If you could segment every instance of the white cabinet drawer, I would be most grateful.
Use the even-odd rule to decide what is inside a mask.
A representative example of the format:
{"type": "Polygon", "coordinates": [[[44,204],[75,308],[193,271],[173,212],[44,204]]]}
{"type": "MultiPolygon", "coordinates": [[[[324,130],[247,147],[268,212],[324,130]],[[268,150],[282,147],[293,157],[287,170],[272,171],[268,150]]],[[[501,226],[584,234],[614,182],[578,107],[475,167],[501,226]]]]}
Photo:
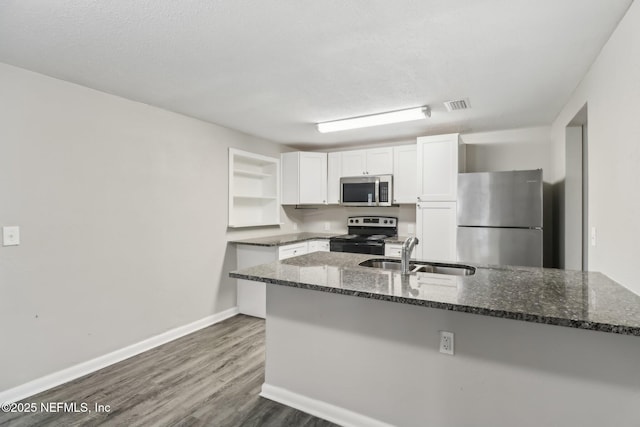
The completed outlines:
{"type": "Polygon", "coordinates": [[[312,240],[308,242],[308,253],[320,251],[323,251],[328,252],[330,249],[329,241],[327,240],[312,240]]]}
{"type": "MultiPolygon", "coordinates": [[[[402,248],[402,244],[387,244],[389,243],[385,244],[385,256],[390,257],[396,257],[400,258],[401,256],[402,248]]],[[[411,259],[416,259],[417,252],[415,248],[414,249],[411,255],[411,259]]]]}
{"type": "Polygon", "coordinates": [[[307,242],[301,242],[303,243],[298,243],[279,247],[278,259],[281,260],[301,255],[308,253],[308,247],[307,242]]]}
{"type": "Polygon", "coordinates": [[[401,249],[402,245],[400,244],[385,244],[385,256],[392,257],[401,257],[401,249]]]}

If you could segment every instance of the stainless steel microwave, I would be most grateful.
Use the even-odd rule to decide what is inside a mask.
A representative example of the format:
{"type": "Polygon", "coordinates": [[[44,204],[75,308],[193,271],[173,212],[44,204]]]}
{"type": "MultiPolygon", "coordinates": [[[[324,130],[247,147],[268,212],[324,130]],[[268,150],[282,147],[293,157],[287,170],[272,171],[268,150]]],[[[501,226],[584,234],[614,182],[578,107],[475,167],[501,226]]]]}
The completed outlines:
{"type": "Polygon", "coordinates": [[[392,183],[393,179],[392,175],[373,175],[371,176],[341,177],[340,181],[340,197],[341,205],[348,206],[392,206],[393,197],[392,196],[393,187],[392,183]]]}

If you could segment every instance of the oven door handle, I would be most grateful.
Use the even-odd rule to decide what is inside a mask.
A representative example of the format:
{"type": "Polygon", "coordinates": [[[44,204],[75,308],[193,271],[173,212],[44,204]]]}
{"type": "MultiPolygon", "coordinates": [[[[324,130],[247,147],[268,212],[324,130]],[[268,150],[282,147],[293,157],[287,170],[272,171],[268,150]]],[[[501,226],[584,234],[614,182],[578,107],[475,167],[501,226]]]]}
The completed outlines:
{"type": "Polygon", "coordinates": [[[375,247],[384,247],[385,243],[383,242],[353,242],[355,243],[351,243],[356,246],[375,247]]]}

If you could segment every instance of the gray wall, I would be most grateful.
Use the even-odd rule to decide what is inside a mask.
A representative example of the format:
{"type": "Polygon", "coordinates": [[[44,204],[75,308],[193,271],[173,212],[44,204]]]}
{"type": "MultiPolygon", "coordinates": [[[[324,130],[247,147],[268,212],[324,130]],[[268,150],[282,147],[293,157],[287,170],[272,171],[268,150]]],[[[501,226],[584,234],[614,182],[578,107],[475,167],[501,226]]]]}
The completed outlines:
{"type": "Polygon", "coordinates": [[[566,163],[565,170],[567,171],[564,182],[564,191],[563,230],[558,233],[563,235],[562,241],[561,268],[567,269],[578,270],[582,269],[582,214],[583,210],[582,197],[582,186],[583,182],[582,165],[582,127],[576,126],[566,128],[566,163]]]}
{"type": "Polygon", "coordinates": [[[466,145],[466,166],[467,172],[487,172],[513,170],[542,169],[545,176],[550,173],[551,164],[550,153],[550,127],[540,127],[538,128],[527,128],[490,132],[464,134],[460,137],[466,145]]]}
{"type": "Polygon", "coordinates": [[[638,243],[640,239],[640,198],[637,193],[640,186],[640,122],[638,116],[640,57],[637,53],[640,36],[640,3],[634,2],[553,124],[552,129],[553,151],[553,171],[552,182],[560,184],[566,179],[566,127],[584,106],[588,106],[588,228],[597,227],[597,245],[588,248],[588,262],[589,270],[602,272],[640,294],[640,281],[637,273],[638,243]]]}
{"type": "Polygon", "coordinates": [[[266,384],[353,411],[396,426],[457,426],[528,427],[551,426],[637,426],[640,416],[639,397],[640,372],[637,368],[640,340],[636,337],[525,322],[300,289],[268,284],[267,289],[267,351],[266,384]],[[444,355],[438,352],[440,330],[455,332],[455,356],[444,355]]]}
{"type": "Polygon", "coordinates": [[[0,391],[96,357],[236,306],[235,280],[226,278],[227,271],[235,265],[235,252],[225,244],[229,238],[278,232],[277,228],[232,233],[227,231],[227,151],[230,146],[278,157],[281,146],[214,125],[20,69],[0,64],[0,226],[20,225],[23,243],[16,247],[0,247],[0,322],[3,326],[0,391]]]}

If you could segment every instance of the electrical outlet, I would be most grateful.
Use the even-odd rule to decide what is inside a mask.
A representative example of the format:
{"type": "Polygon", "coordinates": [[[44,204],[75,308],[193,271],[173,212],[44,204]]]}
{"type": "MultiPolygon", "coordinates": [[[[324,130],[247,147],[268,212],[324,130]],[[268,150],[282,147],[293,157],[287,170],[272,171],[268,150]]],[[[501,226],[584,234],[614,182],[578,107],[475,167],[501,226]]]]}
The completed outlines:
{"type": "Polygon", "coordinates": [[[330,222],[325,222],[324,225],[324,229],[325,231],[329,231],[330,229],[330,222]]]}
{"type": "Polygon", "coordinates": [[[297,231],[298,229],[298,224],[294,222],[292,225],[293,231],[297,231]]]}
{"type": "Polygon", "coordinates": [[[453,355],[454,353],[454,332],[440,331],[440,352],[444,354],[453,355]]]}
{"type": "Polygon", "coordinates": [[[3,237],[3,246],[14,246],[20,244],[20,230],[19,226],[11,226],[7,227],[2,227],[3,237]]]}
{"type": "Polygon", "coordinates": [[[596,228],[595,226],[591,228],[591,246],[596,246],[596,228]]]}

